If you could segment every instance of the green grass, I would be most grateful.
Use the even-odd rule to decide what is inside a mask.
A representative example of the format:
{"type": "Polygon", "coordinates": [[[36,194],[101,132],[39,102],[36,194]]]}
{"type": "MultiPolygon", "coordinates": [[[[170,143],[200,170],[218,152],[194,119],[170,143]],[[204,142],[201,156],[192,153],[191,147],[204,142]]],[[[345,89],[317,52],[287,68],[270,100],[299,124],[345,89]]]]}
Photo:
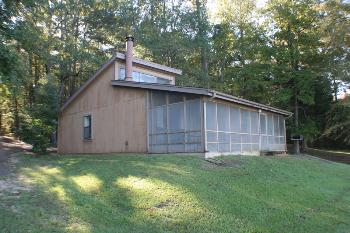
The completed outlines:
{"type": "Polygon", "coordinates": [[[232,156],[224,159],[236,165],[232,167],[220,167],[211,164],[196,156],[96,156],[78,156],[30,158],[23,155],[16,173],[29,180],[34,186],[31,191],[24,191],[17,197],[0,195],[0,232],[157,232],[318,232],[350,232],[350,165],[289,157],[244,157],[232,156]]]}

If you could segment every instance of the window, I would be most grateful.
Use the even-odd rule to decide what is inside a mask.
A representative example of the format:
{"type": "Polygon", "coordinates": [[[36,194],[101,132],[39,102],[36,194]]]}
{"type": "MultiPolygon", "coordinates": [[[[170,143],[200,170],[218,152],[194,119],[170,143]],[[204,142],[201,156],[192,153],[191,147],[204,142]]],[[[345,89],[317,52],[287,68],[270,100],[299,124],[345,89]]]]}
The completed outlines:
{"type": "Polygon", "coordinates": [[[91,115],[87,115],[83,117],[83,138],[86,139],[90,139],[92,138],[91,123],[91,115]]]}
{"type": "MultiPolygon", "coordinates": [[[[132,81],[137,82],[155,83],[164,84],[170,84],[171,82],[171,80],[166,79],[143,73],[137,71],[133,71],[132,77],[132,81]]],[[[119,80],[124,80],[125,78],[125,68],[123,67],[122,66],[119,70],[119,80]]]]}

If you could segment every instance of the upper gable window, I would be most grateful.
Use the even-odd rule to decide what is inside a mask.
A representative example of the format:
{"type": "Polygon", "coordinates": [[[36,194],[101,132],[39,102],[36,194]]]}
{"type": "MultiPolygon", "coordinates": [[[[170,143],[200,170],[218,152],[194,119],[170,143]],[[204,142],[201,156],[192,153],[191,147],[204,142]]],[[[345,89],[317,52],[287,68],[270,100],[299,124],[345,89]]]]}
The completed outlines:
{"type": "MultiPolygon", "coordinates": [[[[142,73],[137,71],[133,71],[132,80],[132,81],[137,82],[153,83],[166,84],[170,84],[171,82],[171,80],[155,76],[148,74],[142,73]]],[[[122,66],[119,70],[119,75],[118,79],[120,80],[124,80],[125,78],[125,68],[123,67],[122,66]]]]}

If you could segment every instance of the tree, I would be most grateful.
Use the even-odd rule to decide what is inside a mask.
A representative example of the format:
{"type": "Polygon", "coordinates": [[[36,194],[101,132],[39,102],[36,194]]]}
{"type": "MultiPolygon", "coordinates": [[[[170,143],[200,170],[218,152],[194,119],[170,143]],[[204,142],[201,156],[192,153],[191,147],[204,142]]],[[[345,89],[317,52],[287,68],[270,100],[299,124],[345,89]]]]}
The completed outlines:
{"type": "Polygon", "coordinates": [[[271,96],[267,93],[271,93],[270,76],[270,58],[271,52],[268,46],[268,40],[264,28],[256,20],[255,16],[259,13],[255,6],[255,1],[220,0],[217,19],[221,22],[216,25],[213,34],[213,45],[214,51],[211,65],[215,67],[212,73],[218,82],[214,87],[228,93],[252,100],[267,103],[271,103],[271,96]]]}
{"type": "Polygon", "coordinates": [[[325,129],[318,141],[318,146],[340,149],[345,149],[350,147],[350,99],[349,97],[345,99],[334,104],[326,114],[326,124],[325,129]]]}
{"type": "Polygon", "coordinates": [[[340,0],[329,0],[321,4],[321,9],[320,13],[322,18],[320,25],[320,30],[322,34],[322,38],[323,43],[322,50],[323,55],[327,58],[327,63],[326,65],[327,69],[326,73],[332,81],[334,99],[337,100],[338,86],[339,81],[350,81],[350,53],[349,49],[350,43],[350,35],[349,30],[350,20],[349,16],[350,12],[350,4],[340,0]]]}
{"type": "MultiPolygon", "coordinates": [[[[273,0],[268,3],[267,12],[271,18],[271,30],[275,33],[272,35],[273,57],[274,61],[273,70],[273,80],[277,88],[275,92],[278,101],[294,110],[294,120],[292,130],[292,134],[299,134],[306,133],[313,123],[307,110],[311,106],[315,105],[315,101],[316,84],[325,78],[320,72],[322,71],[320,65],[323,61],[319,49],[322,45],[318,29],[319,21],[319,16],[317,12],[318,5],[316,1],[310,0],[293,1],[279,0],[273,0]],[[299,123],[301,118],[303,119],[302,124],[299,123]],[[300,110],[304,111],[302,116],[300,110]]],[[[299,154],[299,142],[295,140],[295,151],[299,154]]],[[[312,138],[305,134],[307,140],[312,138]]]]}
{"type": "Polygon", "coordinates": [[[9,124],[10,126],[12,122],[10,121],[12,120],[10,108],[10,93],[6,85],[0,83],[0,135],[3,135],[10,132],[9,124]]]}

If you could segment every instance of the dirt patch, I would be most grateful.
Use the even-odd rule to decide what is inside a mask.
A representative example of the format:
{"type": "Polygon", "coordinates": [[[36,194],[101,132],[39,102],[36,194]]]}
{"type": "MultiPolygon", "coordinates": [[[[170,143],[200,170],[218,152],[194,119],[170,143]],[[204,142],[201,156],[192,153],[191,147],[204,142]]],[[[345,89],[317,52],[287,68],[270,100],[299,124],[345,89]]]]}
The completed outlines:
{"type": "Polygon", "coordinates": [[[0,138],[0,177],[3,176],[8,176],[11,172],[13,169],[14,161],[12,160],[15,160],[15,156],[11,156],[15,153],[23,151],[27,151],[31,149],[30,145],[10,137],[6,137],[2,136],[0,138]]]}
{"type": "Polygon", "coordinates": [[[31,190],[31,187],[30,182],[27,177],[22,176],[18,176],[14,173],[15,167],[19,160],[16,156],[16,154],[12,154],[8,160],[9,174],[5,179],[0,180],[0,196],[8,195],[12,196],[16,196],[20,194],[22,192],[31,190]]]}
{"type": "Polygon", "coordinates": [[[18,197],[22,192],[31,190],[31,187],[29,183],[27,178],[22,176],[18,176],[14,173],[15,171],[16,165],[19,161],[17,156],[19,152],[27,151],[31,149],[31,146],[25,143],[10,137],[6,137],[2,136],[0,139],[0,178],[1,176],[0,183],[0,197],[4,199],[18,197]]]}
{"type": "Polygon", "coordinates": [[[153,207],[159,209],[160,209],[170,205],[171,204],[171,200],[168,199],[168,200],[161,202],[158,204],[153,207]]]}
{"type": "Polygon", "coordinates": [[[237,167],[241,166],[241,162],[237,160],[228,159],[220,158],[221,159],[215,158],[206,158],[205,161],[215,166],[222,167],[237,167]]]}
{"type": "Polygon", "coordinates": [[[171,200],[170,199],[166,199],[168,200],[163,201],[152,207],[147,210],[151,212],[165,208],[169,206],[174,206],[174,205],[176,206],[177,204],[171,200]]]}
{"type": "Polygon", "coordinates": [[[15,196],[20,194],[21,192],[26,191],[30,191],[31,189],[31,187],[29,183],[22,178],[12,177],[14,176],[9,176],[8,178],[4,180],[0,180],[0,196],[2,196],[10,194],[11,196],[15,196]]]}
{"type": "Polygon", "coordinates": [[[5,208],[16,214],[20,214],[21,210],[17,204],[17,200],[23,192],[28,192],[32,190],[32,186],[31,181],[27,177],[23,176],[19,176],[14,173],[15,167],[19,160],[17,159],[16,154],[12,154],[8,161],[9,174],[4,179],[0,179],[0,208],[5,208]]]}

